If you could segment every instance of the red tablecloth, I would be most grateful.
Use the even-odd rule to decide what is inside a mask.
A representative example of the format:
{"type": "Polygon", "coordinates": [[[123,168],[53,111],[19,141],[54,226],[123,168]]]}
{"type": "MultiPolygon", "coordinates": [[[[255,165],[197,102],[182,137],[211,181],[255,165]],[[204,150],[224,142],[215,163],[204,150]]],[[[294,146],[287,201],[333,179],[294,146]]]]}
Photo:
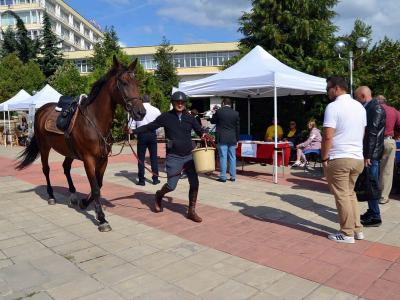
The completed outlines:
{"type": "MultiPolygon", "coordinates": [[[[238,160],[253,161],[262,163],[273,164],[274,148],[274,144],[257,144],[257,149],[256,158],[250,157],[241,157],[241,147],[242,143],[239,142],[236,151],[236,155],[238,160]]],[[[283,149],[284,155],[284,166],[288,166],[291,151],[289,143],[278,143],[277,148],[279,149],[283,149]]],[[[282,158],[280,153],[278,153],[278,166],[282,165],[282,158]]]]}

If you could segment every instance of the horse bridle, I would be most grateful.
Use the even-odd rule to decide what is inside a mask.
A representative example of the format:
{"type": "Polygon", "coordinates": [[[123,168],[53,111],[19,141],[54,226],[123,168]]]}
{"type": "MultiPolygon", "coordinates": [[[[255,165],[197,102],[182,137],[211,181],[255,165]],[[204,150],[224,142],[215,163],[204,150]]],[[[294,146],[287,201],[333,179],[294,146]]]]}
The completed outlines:
{"type": "MultiPolygon", "coordinates": [[[[130,106],[131,108],[132,104],[128,102],[131,101],[131,102],[135,100],[141,100],[141,98],[139,97],[127,97],[124,92],[122,88],[121,89],[120,80],[118,77],[117,82],[117,88],[124,102],[125,109],[128,113],[129,112],[131,111],[130,106]]],[[[129,76],[132,78],[134,78],[134,73],[132,72],[128,72],[129,76]]]]}

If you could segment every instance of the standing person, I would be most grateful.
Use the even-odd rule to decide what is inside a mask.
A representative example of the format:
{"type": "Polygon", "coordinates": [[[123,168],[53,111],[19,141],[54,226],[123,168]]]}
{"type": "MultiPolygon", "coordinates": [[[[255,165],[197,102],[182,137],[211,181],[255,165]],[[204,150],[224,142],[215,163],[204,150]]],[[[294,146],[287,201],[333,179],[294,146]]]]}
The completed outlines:
{"type": "MultiPolygon", "coordinates": [[[[373,100],[371,90],[366,86],[360,86],[355,92],[356,99],[365,107],[367,114],[367,125],[364,137],[364,151],[365,166],[375,182],[379,185],[380,169],[380,161],[382,158],[384,150],[384,137],[386,118],[385,111],[376,99],[373,100]]],[[[361,216],[361,223],[367,227],[378,227],[382,224],[379,206],[380,197],[368,200],[368,211],[361,216]]]]}
{"type": "Polygon", "coordinates": [[[187,218],[196,222],[201,222],[202,220],[195,211],[199,186],[198,176],[196,172],[192,154],[193,147],[191,137],[191,131],[194,130],[197,135],[204,137],[205,133],[193,116],[186,111],[185,105],[187,98],[185,94],[178,91],[171,96],[171,100],[173,109],[160,115],[152,122],[146,125],[133,130],[134,134],[152,131],[160,127],[164,127],[167,141],[167,146],[166,169],[168,178],[167,183],[163,185],[161,189],[156,192],[155,197],[155,202],[154,211],[157,213],[162,211],[162,199],[165,194],[172,191],[176,188],[182,169],[186,172],[190,187],[189,192],[189,205],[187,218]]]}
{"type": "MultiPolygon", "coordinates": [[[[155,185],[160,183],[158,176],[157,148],[157,135],[155,130],[151,130],[153,131],[148,131],[137,134],[137,139],[138,165],[138,182],[135,184],[143,186],[145,185],[145,169],[144,167],[145,155],[147,148],[149,151],[151,164],[152,176],[152,183],[155,185]]],[[[133,130],[140,127],[148,124],[152,122],[161,114],[159,109],[155,107],[150,104],[150,95],[144,95],[142,100],[144,106],[146,110],[146,114],[142,121],[132,121],[130,128],[133,130]]]]}
{"type": "Polygon", "coordinates": [[[201,120],[201,116],[200,118],[198,110],[194,108],[195,109],[192,109],[190,113],[191,113],[199,124],[201,127],[202,125],[201,120]]]}
{"type": "Polygon", "coordinates": [[[321,156],[328,182],[329,188],[334,195],[340,224],[340,232],[328,235],[328,239],[341,243],[355,243],[354,239],[364,239],[363,235],[358,203],[354,190],[355,183],[357,178],[364,168],[363,151],[363,139],[366,123],[366,112],[362,105],[353,99],[348,93],[348,86],[346,80],[342,77],[331,77],[327,79],[327,93],[328,97],[332,102],[326,107],[323,126],[324,128],[321,152],[321,156]]]}
{"type": "Polygon", "coordinates": [[[222,182],[226,182],[227,161],[229,161],[229,165],[230,181],[234,182],[236,179],[236,145],[239,140],[240,130],[240,124],[239,113],[231,108],[232,102],[230,98],[223,98],[221,108],[215,112],[210,121],[212,124],[216,124],[216,138],[218,151],[220,159],[220,175],[217,181],[222,182]]]}
{"type": "Polygon", "coordinates": [[[379,102],[385,111],[386,117],[385,129],[384,136],[384,148],[383,155],[381,160],[380,173],[380,181],[381,197],[379,203],[381,204],[385,204],[389,202],[389,195],[392,188],[393,174],[395,159],[396,152],[395,131],[399,130],[400,126],[400,122],[399,113],[396,109],[386,104],[386,98],[382,95],[375,97],[379,102]]]}

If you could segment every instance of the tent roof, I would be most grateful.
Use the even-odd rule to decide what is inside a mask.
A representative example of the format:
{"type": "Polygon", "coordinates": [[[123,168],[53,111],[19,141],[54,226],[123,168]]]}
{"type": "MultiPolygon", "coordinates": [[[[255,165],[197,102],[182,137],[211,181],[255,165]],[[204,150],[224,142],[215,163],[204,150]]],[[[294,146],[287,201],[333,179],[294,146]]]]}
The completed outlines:
{"type": "Polygon", "coordinates": [[[296,70],[282,63],[266,51],[261,46],[257,46],[235,64],[227,69],[219,73],[209,77],[198,80],[183,82],[179,84],[179,90],[191,96],[208,95],[220,95],[245,98],[249,97],[254,98],[269,97],[273,97],[274,87],[276,84],[278,96],[313,94],[322,94],[326,93],[326,83],[325,79],[307,74],[296,70]]]}
{"type": "Polygon", "coordinates": [[[21,102],[15,104],[9,105],[10,110],[29,110],[29,106],[33,104],[35,104],[35,108],[39,108],[44,105],[48,103],[53,102],[57,103],[59,99],[62,95],[49,85],[47,84],[45,87],[34,95],[21,102]]]}
{"type": "Polygon", "coordinates": [[[14,104],[25,100],[30,97],[32,96],[23,89],[21,89],[18,93],[8,100],[4,102],[0,105],[0,111],[4,111],[8,110],[8,106],[11,104],[14,104]]]}

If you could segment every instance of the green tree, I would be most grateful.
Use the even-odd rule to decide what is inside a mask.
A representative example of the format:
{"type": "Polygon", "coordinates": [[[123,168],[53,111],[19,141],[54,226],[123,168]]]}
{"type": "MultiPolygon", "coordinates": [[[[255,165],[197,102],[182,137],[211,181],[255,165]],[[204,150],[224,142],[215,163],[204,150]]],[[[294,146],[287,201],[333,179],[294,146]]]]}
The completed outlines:
{"type": "Polygon", "coordinates": [[[400,61],[400,41],[395,41],[386,37],[382,40],[375,44],[363,59],[363,65],[359,66],[364,77],[359,76],[359,83],[363,85],[368,85],[372,90],[374,95],[382,94],[387,98],[389,103],[399,109],[400,109],[400,103],[399,99],[400,91],[400,66],[398,62],[400,61]]]}
{"type": "Polygon", "coordinates": [[[157,84],[161,90],[166,99],[170,98],[172,88],[177,86],[179,82],[179,78],[177,72],[173,59],[173,54],[174,50],[167,39],[164,36],[159,48],[158,46],[154,58],[157,64],[157,68],[154,73],[155,79],[157,84]]]}
{"type": "Polygon", "coordinates": [[[1,47],[0,52],[1,57],[4,57],[17,51],[17,44],[15,34],[11,27],[8,27],[4,33],[2,30],[3,40],[1,43],[1,47]]]}
{"type": "Polygon", "coordinates": [[[40,51],[41,55],[38,60],[44,74],[48,77],[54,74],[59,66],[62,65],[63,61],[61,50],[59,46],[60,42],[61,42],[55,34],[53,33],[49,16],[45,11],[43,18],[43,34],[41,38],[41,47],[40,51]]]}
{"type": "Polygon", "coordinates": [[[309,73],[317,75],[331,75],[335,69],[334,59],[328,59],[335,57],[332,48],[334,37],[334,33],[338,28],[333,24],[332,19],[336,14],[333,9],[339,0],[252,0],[252,10],[243,14],[239,21],[240,26],[239,31],[243,33],[244,37],[240,42],[243,46],[251,49],[257,45],[261,46],[282,62],[296,69],[309,73]]]}
{"type": "Polygon", "coordinates": [[[33,40],[28,36],[28,32],[23,21],[15,12],[11,11],[7,11],[2,14],[8,13],[12,15],[16,21],[16,27],[17,29],[15,33],[16,41],[16,51],[20,60],[24,63],[28,63],[29,60],[36,58],[38,52],[39,46],[39,40],[33,40]]]}
{"type": "Polygon", "coordinates": [[[106,28],[104,32],[104,38],[98,41],[94,46],[94,55],[91,60],[91,64],[94,69],[99,71],[103,73],[107,72],[106,68],[112,63],[112,59],[113,55],[120,57],[122,53],[119,43],[118,37],[114,27],[106,28]]]}
{"type": "Polygon", "coordinates": [[[46,79],[44,75],[41,71],[39,65],[33,61],[29,61],[27,64],[23,64],[21,60],[14,54],[10,54],[0,60],[0,103],[10,98],[18,92],[19,90],[24,89],[30,93],[37,91],[42,88],[44,84],[46,79]]]}
{"type": "Polygon", "coordinates": [[[74,97],[79,95],[85,93],[87,82],[87,77],[81,76],[78,70],[74,64],[68,61],[58,67],[54,74],[48,78],[48,82],[58,91],[62,94],[67,95],[74,96],[74,97]]]}

